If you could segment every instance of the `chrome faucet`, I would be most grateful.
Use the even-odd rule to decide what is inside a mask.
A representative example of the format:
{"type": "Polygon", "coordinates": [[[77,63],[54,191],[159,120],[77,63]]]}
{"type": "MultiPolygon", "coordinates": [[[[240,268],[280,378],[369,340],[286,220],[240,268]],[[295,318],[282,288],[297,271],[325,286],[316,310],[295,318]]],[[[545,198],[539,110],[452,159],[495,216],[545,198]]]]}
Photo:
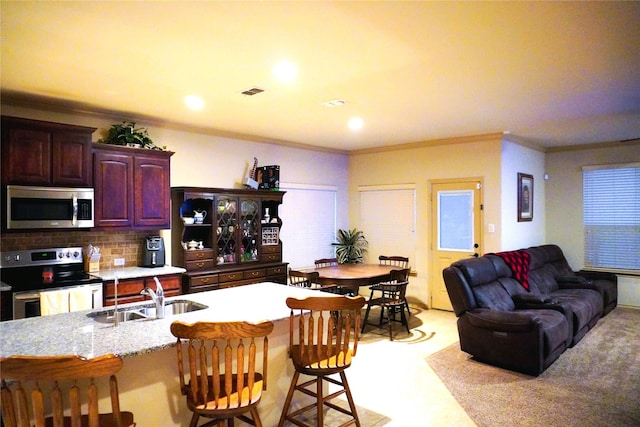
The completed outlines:
{"type": "Polygon", "coordinates": [[[146,287],[141,291],[141,294],[144,295],[150,296],[152,300],[156,306],[156,318],[161,319],[165,317],[164,295],[164,291],[158,278],[154,276],[154,280],[156,284],[156,291],[150,288],[146,287]]]}
{"type": "Polygon", "coordinates": [[[117,276],[116,275],[114,282],[114,326],[118,326],[119,325],[118,306],[118,287],[119,281],[117,276]]]}

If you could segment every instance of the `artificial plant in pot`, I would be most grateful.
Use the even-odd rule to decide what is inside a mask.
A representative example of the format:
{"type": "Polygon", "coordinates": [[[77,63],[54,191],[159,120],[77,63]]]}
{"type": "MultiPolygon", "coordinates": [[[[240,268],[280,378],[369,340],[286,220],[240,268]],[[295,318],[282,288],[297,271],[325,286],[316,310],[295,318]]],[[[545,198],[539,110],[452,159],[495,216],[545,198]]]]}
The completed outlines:
{"type": "Polygon", "coordinates": [[[336,258],[340,264],[354,264],[363,262],[363,258],[364,252],[366,252],[368,243],[363,234],[363,232],[355,229],[348,230],[338,229],[337,238],[338,242],[333,244],[336,248],[336,258]]]}
{"type": "Polygon", "coordinates": [[[108,144],[126,146],[137,147],[158,150],[163,150],[167,147],[160,147],[155,144],[149,136],[146,128],[140,127],[136,127],[136,123],[132,121],[126,121],[119,124],[113,124],[108,130],[105,137],[100,142],[108,144]]]}

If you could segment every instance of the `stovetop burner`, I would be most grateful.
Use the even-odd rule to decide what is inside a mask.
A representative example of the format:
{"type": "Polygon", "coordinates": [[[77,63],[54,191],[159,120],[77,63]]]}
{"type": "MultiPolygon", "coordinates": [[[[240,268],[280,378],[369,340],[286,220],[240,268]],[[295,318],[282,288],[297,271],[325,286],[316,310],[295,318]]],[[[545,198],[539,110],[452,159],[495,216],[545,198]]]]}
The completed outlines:
{"type": "Polygon", "coordinates": [[[84,269],[82,248],[74,247],[72,248],[60,248],[5,252],[0,255],[0,276],[2,281],[12,287],[12,292],[16,292],[55,288],[75,285],[79,285],[102,282],[99,277],[89,274],[84,269]]]}

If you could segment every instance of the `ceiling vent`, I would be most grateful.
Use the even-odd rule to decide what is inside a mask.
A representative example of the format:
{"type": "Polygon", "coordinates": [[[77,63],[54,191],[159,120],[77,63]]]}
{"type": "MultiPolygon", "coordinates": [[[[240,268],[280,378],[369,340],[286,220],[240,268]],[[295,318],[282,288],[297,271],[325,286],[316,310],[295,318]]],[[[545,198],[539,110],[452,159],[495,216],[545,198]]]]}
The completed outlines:
{"type": "Polygon", "coordinates": [[[253,96],[263,92],[265,91],[264,89],[257,87],[251,87],[241,92],[241,94],[249,96],[253,96]]]}
{"type": "Polygon", "coordinates": [[[333,100],[327,101],[322,103],[323,106],[326,107],[330,108],[342,106],[346,104],[346,101],[345,101],[341,99],[335,99],[333,100]]]}

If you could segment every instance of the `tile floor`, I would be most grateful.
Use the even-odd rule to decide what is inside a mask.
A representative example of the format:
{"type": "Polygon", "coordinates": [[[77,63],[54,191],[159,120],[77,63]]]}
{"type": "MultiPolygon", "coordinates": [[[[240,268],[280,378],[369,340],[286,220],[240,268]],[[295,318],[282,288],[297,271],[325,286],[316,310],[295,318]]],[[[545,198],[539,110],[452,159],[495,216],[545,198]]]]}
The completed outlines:
{"type": "MultiPolygon", "coordinates": [[[[394,342],[389,340],[387,329],[367,326],[359,344],[358,351],[351,366],[346,372],[356,405],[360,408],[359,415],[362,427],[398,427],[451,426],[462,427],[475,425],[425,361],[428,356],[458,341],[455,315],[451,312],[424,309],[411,306],[410,326],[411,334],[407,334],[400,324],[394,324],[394,342]]],[[[328,411],[325,421],[326,426],[340,425],[340,420],[346,419],[336,411],[328,411]]],[[[341,395],[345,407],[348,407],[345,397],[341,395]]],[[[329,390],[334,391],[333,385],[329,390]]]]}

